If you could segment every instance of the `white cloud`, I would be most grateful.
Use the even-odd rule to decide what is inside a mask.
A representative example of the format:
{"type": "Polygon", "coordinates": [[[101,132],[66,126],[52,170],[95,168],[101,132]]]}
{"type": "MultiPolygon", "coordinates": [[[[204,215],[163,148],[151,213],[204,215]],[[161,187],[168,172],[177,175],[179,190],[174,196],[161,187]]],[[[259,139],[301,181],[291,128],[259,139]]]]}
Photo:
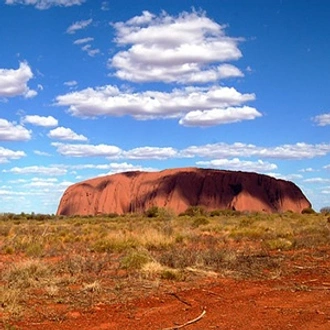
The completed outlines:
{"type": "Polygon", "coordinates": [[[211,126],[239,122],[245,120],[252,120],[262,115],[254,108],[245,106],[240,108],[231,107],[223,109],[217,108],[219,109],[203,110],[205,111],[198,110],[192,111],[187,113],[179,122],[182,126],[211,126]]]}
{"type": "Polygon", "coordinates": [[[65,82],[64,83],[65,86],[73,87],[77,85],[79,83],[77,81],[73,80],[65,82]]]}
{"type": "Polygon", "coordinates": [[[282,175],[281,178],[285,180],[292,181],[299,180],[303,179],[303,176],[300,174],[294,174],[296,173],[292,174],[282,175]]]}
{"type": "Polygon", "coordinates": [[[55,142],[57,143],[52,143],[52,147],[53,146],[57,148],[57,152],[64,156],[75,157],[116,157],[121,153],[121,149],[115,146],[108,145],[102,144],[98,145],[82,144],[66,144],[55,142]]]}
{"type": "Polygon", "coordinates": [[[272,163],[261,161],[263,160],[253,161],[249,161],[241,160],[237,158],[232,159],[217,159],[209,161],[200,161],[195,164],[207,167],[218,168],[239,171],[246,171],[261,172],[265,172],[272,171],[277,169],[277,165],[272,163]]]}
{"type": "Polygon", "coordinates": [[[0,163],[6,163],[10,161],[10,160],[14,160],[19,159],[26,156],[25,152],[23,151],[14,151],[0,146],[0,163]]]}
{"type": "Polygon", "coordinates": [[[14,167],[9,170],[3,170],[3,172],[7,173],[20,174],[18,175],[27,174],[36,174],[41,175],[56,176],[65,175],[67,172],[67,170],[58,166],[54,165],[55,166],[48,166],[50,167],[44,166],[38,166],[18,167],[14,167]]]}
{"type": "Polygon", "coordinates": [[[129,45],[128,50],[118,52],[108,63],[110,67],[115,68],[117,76],[122,79],[138,82],[155,81],[182,83],[204,83],[230,77],[244,76],[238,68],[223,62],[238,60],[242,55],[237,46],[242,39],[229,37],[225,33],[226,26],[218,24],[210,19],[203,12],[181,13],[178,17],[171,16],[163,12],[159,17],[145,10],[141,16],[136,16],[125,22],[118,22],[113,25],[116,30],[116,42],[120,45],[129,45]],[[218,65],[221,61],[224,65],[218,65]]]}
{"type": "Polygon", "coordinates": [[[33,90],[30,90],[30,89],[25,93],[24,97],[27,98],[32,98],[36,96],[37,95],[38,95],[37,91],[33,90]]]}
{"type": "Polygon", "coordinates": [[[51,116],[46,116],[48,117],[36,115],[27,115],[23,118],[22,119],[22,123],[26,123],[38,126],[47,127],[53,127],[58,125],[58,120],[51,116]]]}
{"type": "Polygon", "coordinates": [[[110,166],[110,171],[104,174],[100,174],[103,175],[110,175],[116,173],[126,172],[131,171],[139,171],[154,172],[159,170],[154,168],[148,167],[144,167],[140,165],[135,165],[124,162],[125,163],[111,163],[110,166]]]}
{"type": "Polygon", "coordinates": [[[91,19],[87,19],[89,20],[84,20],[78,21],[74,23],[70,26],[67,28],[66,32],[69,34],[73,34],[77,31],[83,29],[84,29],[89,25],[91,24],[93,20],[91,19]]]}
{"type": "Polygon", "coordinates": [[[58,179],[56,178],[32,178],[29,182],[23,185],[26,188],[41,188],[48,187],[46,188],[55,187],[58,183],[58,179]]]}
{"type": "Polygon", "coordinates": [[[323,190],[322,189],[321,194],[329,195],[330,193],[330,187],[329,190],[323,190]]]}
{"type": "Polygon", "coordinates": [[[84,45],[81,49],[86,52],[87,52],[87,53],[90,57],[94,57],[96,54],[100,53],[100,50],[98,49],[93,49],[91,45],[89,44],[85,44],[87,45],[84,45]]]}
{"type": "Polygon", "coordinates": [[[89,38],[84,38],[75,40],[74,43],[76,45],[77,45],[81,46],[81,50],[87,53],[89,56],[94,57],[95,55],[100,53],[100,50],[95,48],[92,48],[92,45],[89,43],[95,39],[91,37],[87,37],[89,38]]]}
{"type": "Polygon", "coordinates": [[[7,197],[10,196],[23,196],[27,194],[24,192],[13,191],[11,190],[0,189],[0,195],[3,196],[7,197]]]}
{"type": "Polygon", "coordinates": [[[304,180],[304,182],[309,183],[328,184],[330,183],[330,179],[329,178],[315,177],[313,178],[309,178],[304,180]]]}
{"type": "MultiPolygon", "coordinates": [[[[57,152],[64,156],[73,157],[102,157],[122,159],[159,159],[182,158],[203,158],[219,160],[231,158],[256,157],[263,159],[273,159],[288,160],[309,159],[324,156],[330,153],[330,144],[314,144],[298,143],[290,145],[289,144],[272,147],[267,147],[259,146],[237,142],[232,144],[222,143],[209,144],[198,146],[190,146],[182,150],[178,150],[172,147],[156,147],[144,146],[125,151],[116,146],[101,144],[97,145],[83,144],[67,144],[55,142],[51,145],[57,148],[57,152]]],[[[264,166],[273,166],[274,164],[263,162],[264,166]]],[[[271,168],[268,171],[275,169],[271,168]]]]}
{"type": "Polygon", "coordinates": [[[236,106],[255,99],[255,94],[241,94],[234,88],[215,86],[208,88],[187,87],[180,89],[175,89],[170,92],[147,91],[139,93],[130,93],[120,90],[115,86],[108,85],[94,88],[88,88],[83,90],[61,95],[56,98],[56,104],[60,106],[68,106],[71,113],[76,116],[85,118],[108,115],[109,116],[119,116],[130,115],[137,119],[172,118],[179,118],[192,111],[201,110],[199,111],[211,110],[218,107],[225,109],[231,106],[236,106]]]}
{"type": "MultiPolygon", "coordinates": [[[[125,162],[121,163],[117,163],[101,164],[85,164],[73,165],[69,166],[70,169],[79,170],[89,169],[104,170],[110,170],[106,174],[115,173],[125,172],[130,171],[157,171],[157,169],[152,168],[148,167],[144,167],[140,165],[136,165],[125,162]]],[[[101,174],[98,176],[104,175],[106,175],[105,174],[101,174]]]]}
{"type": "Polygon", "coordinates": [[[17,70],[13,69],[0,69],[0,97],[12,97],[22,95],[27,98],[33,97],[37,95],[37,91],[29,89],[27,85],[28,81],[33,78],[33,74],[31,69],[26,62],[20,62],[19,68],[17,70]]]}
{"type": "Polygon", "coordinates": [[[42,151],[36,150],[34,150],[33,153],[39,156],[43,156],[50,157],[51,155],[50,153],[42,151]]]}
{"type": "Polygon", "coordinates": [[[8,121],[5,119],[0,119],[0,141],[23,141],[30,140],[31,138],[31,132],[22,126],[21,125],[17,125],[8,121]]]}
{"type": "Polygon", "coordinates": [[[89,140],[84,136],[76,133],[69,128],[61,127],[57,127],[49,132],[48,137],[55,139],[64,140],[84,141],[85,141],[89,140]]]}
{"type": "Polygon", "coordinates": [[[185,149],[180,152],[181,156],[186,157],[197,157],[218,158],[241,157],[258,157],[263,158],[286,159],[310,159],[315,157],[324,156],[330,153],[330,144],[309,144],[305,143],[287,144],[274,147],[262,147],[251,144],[239,143],[238,142],[233,144],[220,143],[210,144],[199,146],[191,146],[185,149]]]}
{"type": "Polygon", "coordinates": [[[95,39],[91,37],[87,37],[87,38],[78,39],[74,41],[75,46],[76,45],[80,45],[83,44],[88,43],[94,40],[95,39]]]}
{"type": "Polygon", "coordinates": [[[314,122],[316,122],[318,126],[325,126],[330,125],[330,113],[326,113],[324,114],[323,114],[316,116],[313,118],[312,118],[314,122]]]}
{"type": "Polygon", "coordinates": [[[298,171],[300,172],[316,172],[317,170],[310,167],[309,167],[307,168],[305,168],[298,171]]]}
{"type": "Polygon", "coordinates": [[[151,147],[145,146],[147,147],[143,147],[132,149],[128,151],[122,153],[121,158],[136,159],[165,159],[172,158],[177,156],[177,152],[174,148],[170,147],[166,147],[162,148],[158,147],[151,147]]]}
{"type": "Polygon", "coordinates": [[[110,10],[109,7],[109,3],[107,1],[103,1],[101,5],[101,9],[102,11],[106,11],[110,10]]]}
{"type": "Polygon", "coordinates": [[[24,5],[31,5],[40,10],[43,10],[48,9],[54,6],[67,7],[73,6],[76,5],[80,5],[86,1],[87,0],[5,0],[5,4],[10,5],[15,5],[19,4],[24,5]]]}

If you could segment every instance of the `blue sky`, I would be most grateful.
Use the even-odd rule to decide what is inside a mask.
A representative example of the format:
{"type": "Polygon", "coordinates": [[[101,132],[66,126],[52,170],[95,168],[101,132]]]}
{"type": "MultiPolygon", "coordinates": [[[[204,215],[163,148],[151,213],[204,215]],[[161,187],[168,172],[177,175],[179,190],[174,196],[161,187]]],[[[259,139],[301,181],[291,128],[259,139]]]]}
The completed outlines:
{"type": "Polygon", "coordinates": [[[89,178],[130,170],[152,171],[187,166],[258,172],[293,181],[301,188],[316,209],[330,205],[330,95],[329,91],[330,71],[330,23],[328,17],[330,2],[320,0],[249,0],[112,1],[80,0],[1,0],[0,5],[0,170],[0,212],[16,212],[55,213],[62,193],[69,185],[89,178]]]}

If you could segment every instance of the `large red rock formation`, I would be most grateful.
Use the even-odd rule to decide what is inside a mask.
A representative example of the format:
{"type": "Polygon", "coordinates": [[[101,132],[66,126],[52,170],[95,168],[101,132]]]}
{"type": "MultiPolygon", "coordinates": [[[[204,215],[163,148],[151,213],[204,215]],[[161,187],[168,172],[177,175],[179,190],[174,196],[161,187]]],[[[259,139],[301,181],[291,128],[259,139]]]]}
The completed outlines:
{"type": "Polygon", "coordinates": [[[291,211],[300,213],[304,209],[312,206],[302,192],[294,183],[255,173],[193,168],[183,168],[166,170],[159,172],[126,172],[87,180],[70,186],[63,195],[57,212],[58,215],[90,215],[116,213],[121,214],[132,212],[142,212],[153,206],[163,207],[169,209],[178,214],[184,211],[190,206],[203,206],[206,210],[225,209],[234,209],[240,211],[278,212],[291,211]]]}

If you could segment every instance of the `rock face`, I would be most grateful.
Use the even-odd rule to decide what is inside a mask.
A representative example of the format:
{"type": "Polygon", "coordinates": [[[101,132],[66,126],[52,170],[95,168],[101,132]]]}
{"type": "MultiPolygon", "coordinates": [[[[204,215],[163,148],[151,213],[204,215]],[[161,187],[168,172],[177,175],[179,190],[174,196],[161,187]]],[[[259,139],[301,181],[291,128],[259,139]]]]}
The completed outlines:
{"type": "Polygon", "coordinates": [[[116,213],[123,214],[132,212],[137,213],[142,212],[154,206],[170,209],[177,214],[183,212],[190,206],[203,206],[206,210],[225,209],[232,209],[240,211],[278,212],[291,211],[299,213],[304,209],[312,206],[300,189],[292,182],[276,179],[269,176],[253,173],[193,168],[182,168],[165,170],[160,172],[126,172],[83,181],[68,187],[62,197],[57,213],[59,215],[90,215],[116,213]]]}

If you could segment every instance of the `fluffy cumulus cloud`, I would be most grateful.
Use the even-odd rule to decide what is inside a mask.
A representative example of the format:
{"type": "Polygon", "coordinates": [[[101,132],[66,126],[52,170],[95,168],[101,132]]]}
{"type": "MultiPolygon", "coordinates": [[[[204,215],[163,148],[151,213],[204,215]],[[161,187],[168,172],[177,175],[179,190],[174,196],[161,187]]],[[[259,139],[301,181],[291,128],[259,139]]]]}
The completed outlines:
{"type": "Polygon", "coordinates": [[[181,151],[180,155],[184,157],[196,157],[219,158],[242,157],[254,157],[280,159],[310,159],[316,157],[324,156],[330,153],[330,144],[311,144],[303,143],[289,144],[273,147],[264,147],[251,144],[239,143],[230,144],[224,143],[218,143],[214,144],[210,144],[199,146],[191,146],[181,151]]]}
{"type": "Polygon", "coordinates": [[[65,140],[80,141],[87,141],[88,139],[84,136],[76,133],[72,130],[69,128],[62,127],[58,127],[52,130],[48,133],[48,137],[52,138],[53,139],[65,140]]]}
{"type": "Polygon", "coordinates": [[[92,23],[92,19],[87,19],[89,20],[84,20],[78,21],[69,26],[66,31],[69,34],[73,34],[77,32],[79,30],[84,29],[92,23]]]}
{"type": "Polygon", "coordinates": [[[84,144],[65,144],[56,142],[51,145],[57,148],[57,152],[64,156],[73,157],[117,157],[122,151],[121,149],[115,146],[102,144],[98,145],[84,144]]]}
{"type": "Polygon", "coordinates": [[[186,126],[209,126],[239,122],[245,120],[252,120],[262,115],[254,108],[245,106],[243,107],[230,107],[223,109],[218,108],[209,110],[198,110],[192,111],[188,113],[180,119],[179,124],[186,126]]]}
{"type": "Polygon", "coordinates": [[[10,122],[5,119],[0,119],[0,141],[23,141],[30,140],[31,138],[31,132],[24,127],[10,122]]]}
{"type": "MultiPolygon", "coordinates": [[[[148,91],[137,93],[133,93],[122,91],[115,86],[108,85],[95,88],[90,88],[58,96],[55,103],[59,106],[65,106],[69,107],[69,112],[74,115],[82,118],[101,116],[119,116],[130,115],[137,119],[172,118],[181,118],[196,111],[212,111],[212,116],[216,118],[214,125],[222,121],[218,118],[225,117],[222,112],[227,108],[233,106],[238,106],[244,103],[255,99],[255,94],[242,94],[232,87],[213,86],[209,88],[195,87],[187,87],[179,89],[175,89],[170,92],[148,91]]],[[[247,119],[251,119],[251,115],[260,116],[260,114],[254,109],[248,107],[249,111],[237,109],[236,114],[234,109],[229,110],[232,123],[234,121],[245,120],[244,116],[247,115],[247,119]]],[[[202,125],[205,120],[205,115],[200,115],[199,118],[195,118],[194,123],[196,126],[199,119],[202,125]]],[[[206,125],[211,125],[210,119],[206,125]]],[[[186,124],[186,120],[181,122],[186,124]]]]}
{"type": "Polygon", "coordinates": [[[86,1],[84,0],[5,0],[5,4],[10,5],[18,5],[16,4],[25,5],[31,5],[40,10],[44,10],[56,6],[64,7],[68,7],[76,5],[80,5],[86,1]]]}
{"type": "Polygon", "coordinates": [[[219,168],[223,169],[234,170],[260,172],[267,172],[272,171],[277,169],[277,165],[272,163],[262,161],[262,160],[255,161],[251,161],[241,160],[238,157],[233,159],[217,159],[209,161],[202,161],[196,162],[197,165],[205,167],[219,168]]]}
{"type": "Polygon", "coordinates": [[[313,120],[313,121],[317,123],[318,126],[325,126],[330,125],[330,113],[324,113],[326,114],[322,114],[314,117],[313,120]]]}
{"type": "Polygon", "coordinates": [[[205,16],[203,12],[182,13],[176,17],[163,13],[157,16],[145,10],[141,16],[134,17],[125,22],[118,22],[113,24],[116,31],[116,42],[121,46],[125,46],[129,48],[119,52],[109,61],[108,65],[116,70],[115,74],[121,79],[137,82],[156,81],[180,83],[184,84],[214,82],[220,79],[243,76],[242,72],[236,67],[226,62],[239,59],[242,55],[238,47],[240,39],[227,36],[225,32],[225,26],[217,23],[205,16]]]}
{"type": "MultiPolygon", "coordinates": [[[[205,13],[193,11],[190,13],[184,12],[176,16],[171,16],[164,12],[158,16],[146,11],[140,16],[136,16],[124,22],[113,23],[116,33],[115,40],[119,46],[128,48],[115,54],[108,62],[109,66],[115,70],[115,74],[119,79],[135,82],[142,82],[159,81],[170,84],[182,83],[187,86],[179,88],[170,88],[165,91],[149,90],[135,92],[131,89],[124,90],[112,85],[92,87],[57,96],[54,104],[67,107],[72,115],[84,118],[91,118],[101,116],[131,116],[139,120],[144,120],[160,118],[178,118],[181,125],[188,126],[210,126],[256,119],[262,115],[257,109],[245,105],[246,102],[255,100],[255,95],[251,93],[241,93],[233,87],[226,87],[217,83],[219,79],[244,76],[237,67],[227,62],[237,60],[243,55],[237,46],[242,39],[226,36],[225,27],[206,17],[205,13]]],[[[91,46],[92,37],[74,40],[75,45],[80,45],[89,56],[94,56],[100,52],[91,46]]],[[[93,20],[89,20],[76,22],[68,28],[67,32],[72,33],[89,25],[93,20]]]]}
{"type": "MultiPolygon", "coordinates": [[[[115,146],[100,144],[101,145],[79,144],[75,144],[53,143],[52,145],[57,148],[57,152],[64,156],[71,157],[105,157],[111,159],[115,158],[118,159],[157,159],[157,160],[173,158],[178,156],[178,152],[174,148],[170,147],[142,147],[129,150],[125,151],[115,146]]],[[[107,169],[105,166],[103,169],[107,169]]]]}
{"type": "Polygon", "coordinates": [[[0,68],[0,97],[13,97],[17,96],[22,95],[27,98],[33,97],[37,95],[36,91],[29,88],[27,84],[29,80],[33,78],[33,74],[31,69],[26,62],[20,62],[18,69],[6,69],[0,68]]]}
{"type": "Polygon", "coordinates": [[[58,125],[58,120],[51,116],[47,116],[31,115],[25,115],[27,116],[23,117],[21,122],[24,124],[31,124],[36,126],[49,127],[53,127],[58,125]]]}
{"type": "Polygon", "coordinates": [[[14,151],[0,146],[0,163],[6,163],[12,160],[16,160],[26,156],[25,152],[23,151],[14,151]]]}

